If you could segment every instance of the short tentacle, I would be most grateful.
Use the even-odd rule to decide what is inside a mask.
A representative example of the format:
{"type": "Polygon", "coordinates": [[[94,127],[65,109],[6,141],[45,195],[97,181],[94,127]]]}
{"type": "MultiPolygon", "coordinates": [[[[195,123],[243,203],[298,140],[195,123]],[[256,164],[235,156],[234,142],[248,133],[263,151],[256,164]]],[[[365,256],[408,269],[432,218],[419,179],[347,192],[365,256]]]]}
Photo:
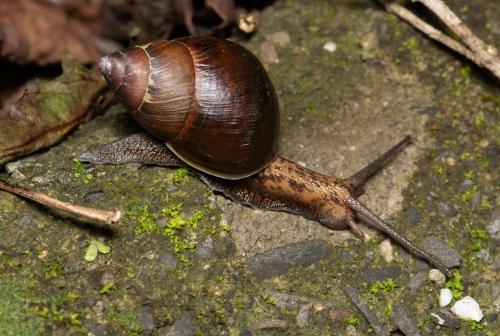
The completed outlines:
{"type": "Polygon", "coordinates": [[[446,276],[451,277],[452,273],[442,262],[435,257],[429,254],[408,240],[397,232],[393,227],[386,223],[354,197],[351,196],[347,198],[346,202],[351,209],[356,212],[359,217],[367,223],[387,234],[389,236],[412,253],[417,256],[426,260],[444,273],[446,276]]]}
{"type": "Polygon", "coordinates": [[[355,192],[359,191],[366,181],[381,169],[400,151],[408,144],[412,141],[411,136],[406,136],[406,137],[374,161],[369,164],[365,167],[350,177],[344,180],[345,182],[355,193],[357,196],[363,192],[355,192]]]}
{"type": "Polygon", "coordinates": [[[366,240],[366,237],[364,233],[356,222],[352,216],[351,216],[347,218],[347,223],[352,232],[361,240],[363,241],[366,240]]]}

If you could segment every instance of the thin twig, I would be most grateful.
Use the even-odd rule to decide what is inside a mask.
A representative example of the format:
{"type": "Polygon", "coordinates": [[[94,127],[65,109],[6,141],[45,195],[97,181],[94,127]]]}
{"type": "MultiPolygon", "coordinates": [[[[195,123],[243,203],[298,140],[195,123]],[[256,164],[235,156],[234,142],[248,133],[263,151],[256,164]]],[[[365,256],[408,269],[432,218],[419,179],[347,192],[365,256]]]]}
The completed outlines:
{"type": "Polygon", "coordinates": [[[121,216],[121,212],[115,209],[111,210],[99,209],[80,206],[58,200],[41,193],[33,191],[31,191],[21,187],[12,185],[0,179],[0,189],[31,200],[37,203],[66,212],[70,214],[78,216],[85,219],[109,225],[118,221],[121,216]]]}
{"type": "Polygon", "coordinates": [[[451,38],[419,18],[411,12],[397,3],[378,0],[384,7],[389,12],[397,16],[425,34],[467,58],[481,67],[487,68],[490,71],[500,80],[500,60],[497,55],[497,51],[493,46],[489,46],[472,33],[470,30],[446,4],[441,0],[412,0],[412,1],[421,3],[431,11],[453,32],[461,39],[463,44],[451,38]]]}
{"type": "Polygon", "coordinates": [[[447,25],[450,30],[454,32],[475,55],[479,62],[479,64],[488,69],[500,79],[500,60],[496,49],[492,46],[488,45],[476,36],[472,32],[448,6],[441,0],[411,0],[413,1],[421,3],[439,17],[441,21],[447,25]]]}

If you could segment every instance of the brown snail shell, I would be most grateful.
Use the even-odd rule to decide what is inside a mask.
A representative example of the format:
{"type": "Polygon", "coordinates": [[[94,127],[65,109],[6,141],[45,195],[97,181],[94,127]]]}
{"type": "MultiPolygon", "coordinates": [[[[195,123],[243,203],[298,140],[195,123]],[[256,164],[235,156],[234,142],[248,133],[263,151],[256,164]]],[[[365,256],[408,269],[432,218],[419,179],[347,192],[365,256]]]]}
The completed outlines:
{"type": "Polygon", "coordinates": [[[168,147],[186,163],[206,173],[229,179],[239,179],[252,175],[267,166],[276,156],[278,149],[279,121],[279,107],[275,91],[265,70],[256,56],[242,46],[227,40],[203,37],[190,37],[169,41],[159,41],[118,52],[102,58],[100,68],[106,80],[120,100],[132,111],[132,115],[146,131],[166,143],[168,147]]]}

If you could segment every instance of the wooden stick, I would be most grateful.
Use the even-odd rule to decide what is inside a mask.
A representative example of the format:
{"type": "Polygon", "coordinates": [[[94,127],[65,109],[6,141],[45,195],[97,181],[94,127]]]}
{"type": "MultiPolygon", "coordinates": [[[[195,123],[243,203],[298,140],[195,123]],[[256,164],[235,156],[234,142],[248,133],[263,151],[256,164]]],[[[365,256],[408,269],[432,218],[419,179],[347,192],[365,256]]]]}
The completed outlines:
{"type": "Polygon", "coordinates": [[[384,7],[389,12],[397,16],[425,34],[467,58],[479,66],[487,69],[500,80],[500,60],[497,55],[497,51],[493,46],[489,46],[472,33],[470,30],[446,4],[441,0],[412,0],[412,1],[421,3],[431,11],[452,31],[461,39],[463,43],[456,41],[430,25],[399,4],[382,0],[378,0],[384,7]]]}
{"type": "Polygon", "coordinates": [[[37,203],[75,215],[88,220],[109,225],[118,221],[121,216],[121,212],[115,209],[111,210],[99,209],[80,206],[58,200],[38,192],[28,190],[24,188],[10,184],[0,178],[0,189],[31,200],[37,203]]]}

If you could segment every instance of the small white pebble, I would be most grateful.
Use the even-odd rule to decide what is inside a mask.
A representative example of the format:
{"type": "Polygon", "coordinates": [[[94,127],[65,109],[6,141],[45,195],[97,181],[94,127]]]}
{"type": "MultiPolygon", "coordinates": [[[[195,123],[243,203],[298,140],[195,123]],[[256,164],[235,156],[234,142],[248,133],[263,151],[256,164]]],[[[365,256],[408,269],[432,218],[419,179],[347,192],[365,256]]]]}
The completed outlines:
{"type": "Polygon", "coordinates": [[[337,48],[337,46],[335,42],[329,41],[323,45],[323,49],[331,53],[335,52],[337,48]]]}
{"type": "Polygon", "coordinates": [[[439,303],[441,307],[444,307],[448,305],[452,300],[453,296],[452,297],[452,293],[449,288],[444,288],[440,290],[440,292],[439,303]]]}
{"type": "Polygon", "coordinates": [[[439,270],[437,269],[430,269],[429,274],[429,279],[437,284],[439,284],[440,285],[445,283],[446,279],[445,275],[439,270]]]}
{"type": "Polygon", "coordinates": [[[451,311],[457,316],[464,319],[470,319],[475,321],[480,322],[483,317],[483,314],[478,304],[471,296],[467,296],[462,299],[458,301],[451,307],[451,311]]]}
{"type": "Polygon", "coordinates": [[[382,255],[384,259],[387,263],[391,263],[393,260],[394,259],[393,254],[393,248],[389,240],[390,239],[386,239],[380,243],[379,247],[382,255]]]}

